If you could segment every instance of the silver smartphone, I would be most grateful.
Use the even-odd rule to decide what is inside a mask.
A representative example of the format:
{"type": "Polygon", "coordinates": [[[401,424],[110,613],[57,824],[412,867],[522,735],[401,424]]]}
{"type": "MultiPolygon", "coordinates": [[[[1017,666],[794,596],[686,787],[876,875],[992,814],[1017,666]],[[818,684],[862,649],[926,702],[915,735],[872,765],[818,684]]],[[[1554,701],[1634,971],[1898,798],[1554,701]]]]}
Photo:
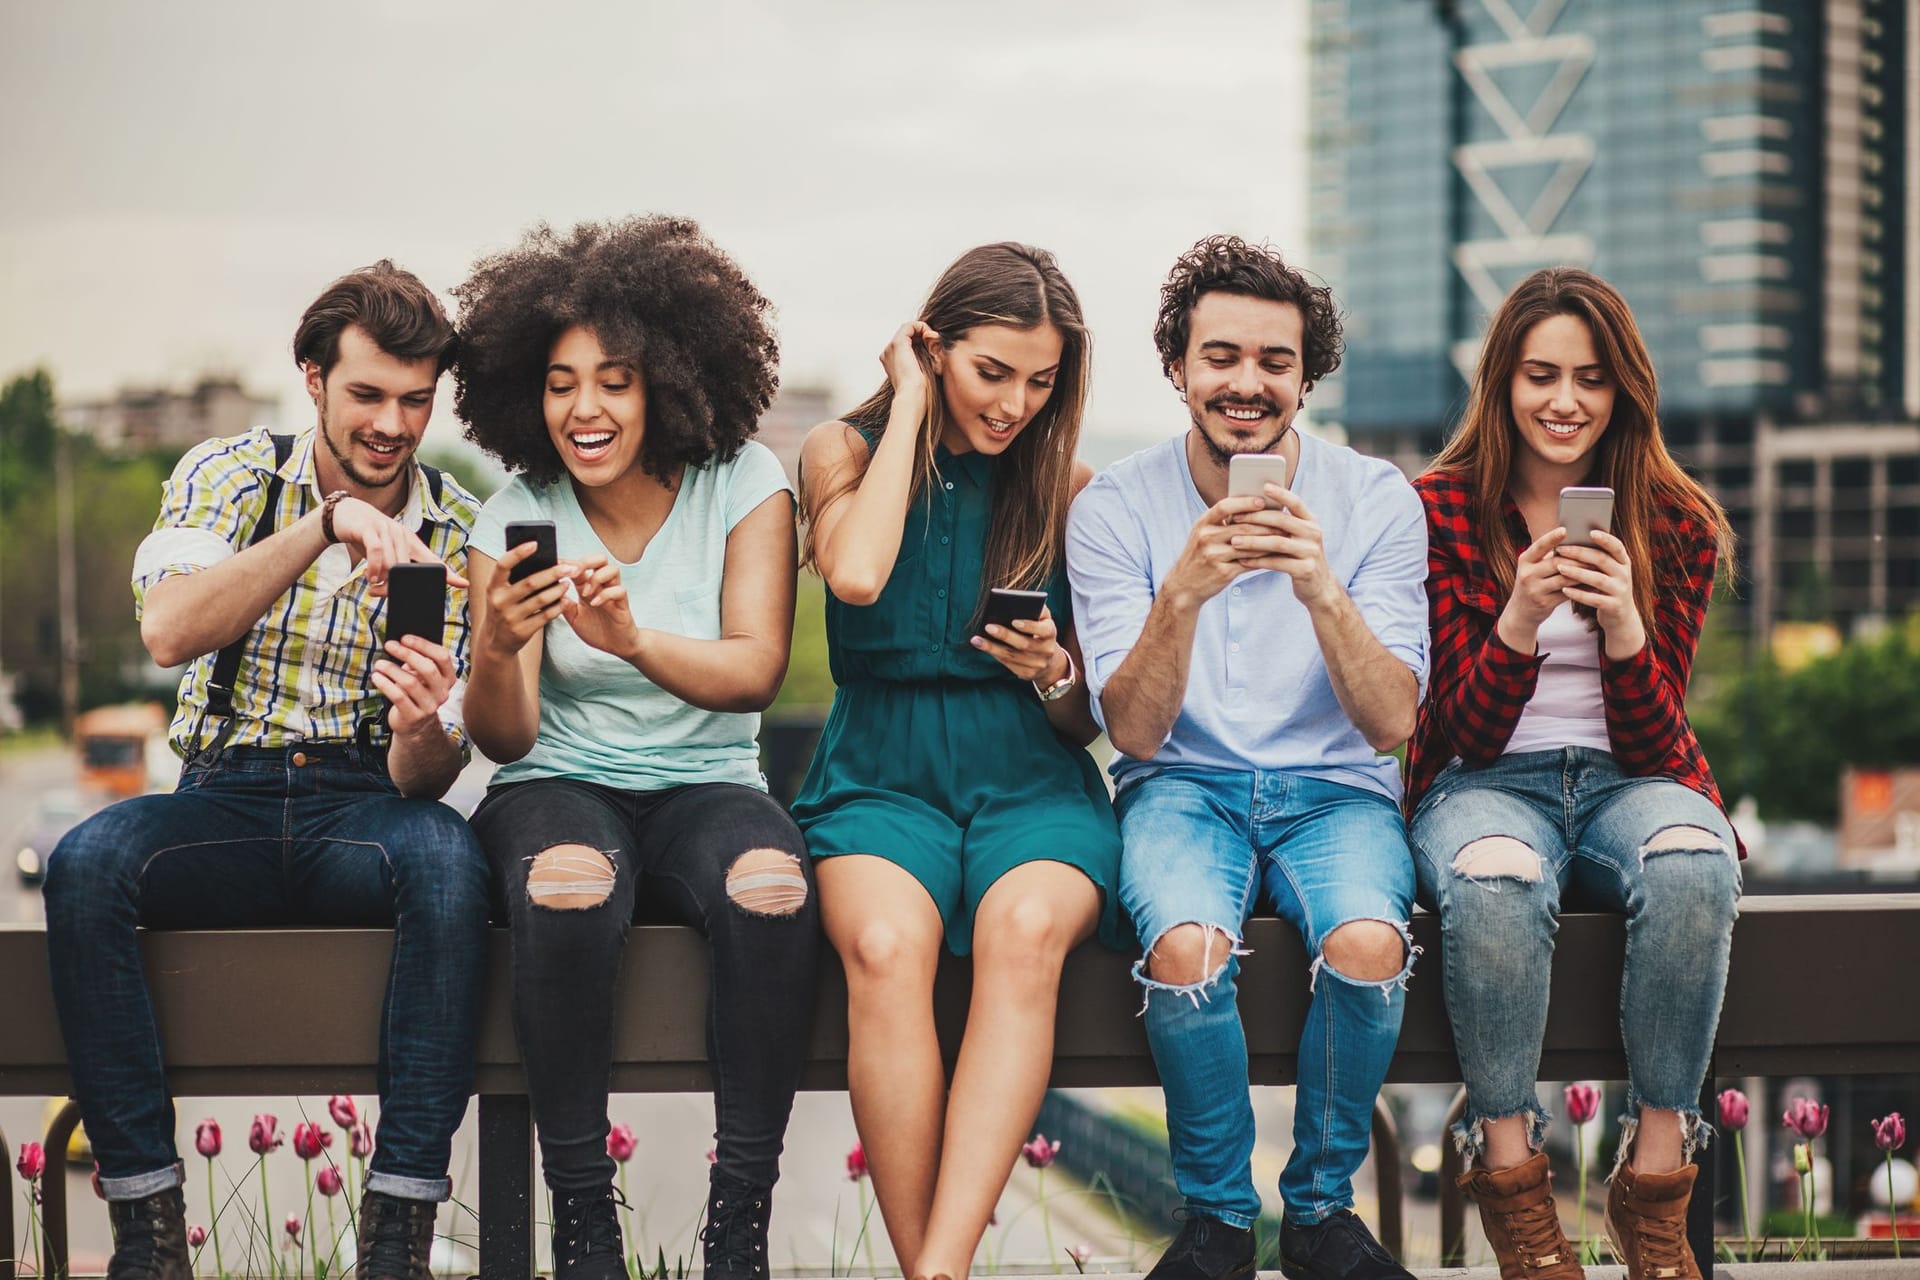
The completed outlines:
{"type": "MultiPolygon", "coordinates": [[[[1229,483],[1228,496],[1264,496],[1264,484],[1273,483],[1284,489],[1288,483],[1288,466],[1286,458],[1277,454],[1248,454],[1235,454],[1229,461],[1229,483]]],[[[1277,502],[1269,498],[1266,505],[1270,509],[1279,506],[1277,502]]]]}
{"type": "Polygon", "coordinates": [[[1584,487],[1565,487],[1560,491],[1559,524],[1567,530],[1566,545],[1594,546],[1594,531],[1610,531],[1615,494],[1613,489],[1604,486],[1584,487]]]}

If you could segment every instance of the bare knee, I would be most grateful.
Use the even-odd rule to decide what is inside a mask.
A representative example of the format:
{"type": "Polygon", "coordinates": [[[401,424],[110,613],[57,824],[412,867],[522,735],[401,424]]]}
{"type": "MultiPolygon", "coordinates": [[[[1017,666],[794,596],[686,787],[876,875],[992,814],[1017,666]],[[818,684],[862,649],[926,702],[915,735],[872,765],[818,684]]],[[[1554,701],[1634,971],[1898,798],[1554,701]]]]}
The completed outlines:
{"type": "Polygon", "coordinates": [[[890,919],[876,918],[862,922],[842,950],[842,959],[850,984],[858,986],[930,982],[932,968],[937,959],[938,938],[931,946],[890,919]]]}
{"type": "Polygon", "coordinates": [[[528,876],[527,895],[532,905],[555,910],[582,910],[603,904],[611,895],[615,881],[615,870],[609,857],[601,851],[579,844],[562,844],[547,848],[533,857],[528,876]]]}
{"type": "Polygon", "coordinates": [[[1451,865],[1456,874],[1475,879],[1508,878],[1531,882],[1541,882],[1544,874],[1541,856],[1528,844],[1512,836],[1496,835],[1477,839],[1465,845],[1457,852],[1451,865]]]}
{"type": "Polygon", "coordinates": [[[1155,940],[1147,956],[1147,973],[1155,981],[1176,986],[1190,986],[1210,980],[1222,973],[1233,953],[1236,940],[1217,925],[1191,922],[1173,926],[1155,940]]]}
{"type": "Polygon", "coordinates": [[[749,850],[741,855],[730,865],[726,877],[726,894],[732,902],[750,914],[765,916],[791,916],[799,912],[808,900],[809,889],[799,857],[783,850],[762,847],[749,850]]]}
{"type": "Polygon", "coordinates": [[[1688,824],[1683,824],[1665,828],[1657,832],[1642,845],[1640,852],[1643,858],[1654,854],[1674,852],[1710,852],[1724,854],[1728,852],[1723,837],[1705,828],[1688,824]]]}
{"type": "Polygon", "coordinates": [[[1339,926],[1325,940],[1322,951],[1326,963],[1343,976],[1359,981],[1384,982],[1397,978],[1405,967],[1407,954],[1404,936],[1398,927],[1385,921],[1373,920],[1355,920],[1339,926]]]}

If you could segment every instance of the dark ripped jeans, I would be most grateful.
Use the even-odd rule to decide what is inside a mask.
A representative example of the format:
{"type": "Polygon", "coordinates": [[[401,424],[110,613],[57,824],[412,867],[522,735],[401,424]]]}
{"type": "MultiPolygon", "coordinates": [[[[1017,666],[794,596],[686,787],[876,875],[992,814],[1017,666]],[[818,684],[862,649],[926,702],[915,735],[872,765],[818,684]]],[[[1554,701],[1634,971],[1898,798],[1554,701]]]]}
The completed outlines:
{"type": "Polygon", "coordinates": [[[738,784],[713,782],[638,793],[568,779],[543,779],[493,786],[471,820],[493,867],[498,908],[511,927],[514,1018],[548,1185],[555,1192],[590,1191],[611,1181],[617,1167],[607,1152],[609,1087],[618,976],[626,937],[638,909],[695,925],[708,939],[711,973],[706,1045],[714,1080],[717,1172],[759,1187],[773,1184],[810,1033],[819,931],[816,899],[803,838],[784,809],[766,793],[738,784]]]}

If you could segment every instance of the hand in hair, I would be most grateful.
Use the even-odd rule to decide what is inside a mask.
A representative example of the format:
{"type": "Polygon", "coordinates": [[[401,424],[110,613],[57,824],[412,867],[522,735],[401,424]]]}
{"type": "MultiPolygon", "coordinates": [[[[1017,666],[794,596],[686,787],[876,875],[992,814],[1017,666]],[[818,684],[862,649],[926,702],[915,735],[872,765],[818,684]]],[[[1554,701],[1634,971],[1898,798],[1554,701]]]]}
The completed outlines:
{"type": "MultiPolygon", "coordinates": [[[[902,325],[878,357],[894,391],[896,405],[909,405],[920,411],[911,418],[916,427],[926,411],[928,393],[931,383],[926,371],[930,354],[940,340],[938,334],[922,321],[914,320],[902,325]],[[925,358],[921,354],[922,349],[929,354],[925,358]]],[[[904,420],[897,413],[893,421],[904,420]]]]}
{"type": "Polygon", "coordinates": [[[1565,591],[1567,581],[1560,573],[1560,561],[1556,554],[1567,535],[1565,527],[1556,527],[1533,541],[1518,557],[1512,592],[1496,624],[1496,630],[1501,640],[1517,653],[1530,655],[1537,650],[1537,629],[1567,598],[1565,591]]]}
{"type": "Polygon", "coordinates": [[[1608,656],[1617,662],[1636,653],[1645,643],[1644,627],[1635,603],[1632,566],[1624,542],[1605,530],[1593,532],[1595,546],[1565,546],[1559,550],[1560,574],[1565,582],[1564,593],[1567,599],[1593,608],[1598,623],[1605,636],[1608,656]]]}

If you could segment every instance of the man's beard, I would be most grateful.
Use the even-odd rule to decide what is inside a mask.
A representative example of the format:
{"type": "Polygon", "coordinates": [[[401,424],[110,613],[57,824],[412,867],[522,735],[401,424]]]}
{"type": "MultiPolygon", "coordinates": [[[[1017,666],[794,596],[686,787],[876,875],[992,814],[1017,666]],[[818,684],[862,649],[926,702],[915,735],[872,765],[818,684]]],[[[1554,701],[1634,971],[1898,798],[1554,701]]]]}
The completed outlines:
{"type": "Polygon", "coordinates": [[[1238,454],[1270,454],[1294,427],[1290,419],[1282,424],[1272,437],[1265,441],[1235,446],[1230,448],[1221,446],[1208,432],[1204,423],[1205,415],[1226,406],[1255,407],[1277,414],[1277,406],[1263,397],[1250,400],[1239,400],[1218,397],[1199,407],[1190,407],[1190,418],[1203,443],[1204,448],[1214,463],[1223,468],[1229,466],[1232,457],[1238,454]]]}
{"type": "MultiPolygon", "coordinates": [[[[407,473],[405,466],[397,466],[393,474],[383,479],[369,477],[357,469],[348,452],[343,452],[332,438],[329,428],[327,405],[327,397],[323,395],[319,410],[318,434],[325,444],[329,452],[351,482],[364,489],[375,490],[383,489],[403,480],[407,473]]],[[[411,454],[401,453],[399,460],[403,462],[411,454]]]]}

